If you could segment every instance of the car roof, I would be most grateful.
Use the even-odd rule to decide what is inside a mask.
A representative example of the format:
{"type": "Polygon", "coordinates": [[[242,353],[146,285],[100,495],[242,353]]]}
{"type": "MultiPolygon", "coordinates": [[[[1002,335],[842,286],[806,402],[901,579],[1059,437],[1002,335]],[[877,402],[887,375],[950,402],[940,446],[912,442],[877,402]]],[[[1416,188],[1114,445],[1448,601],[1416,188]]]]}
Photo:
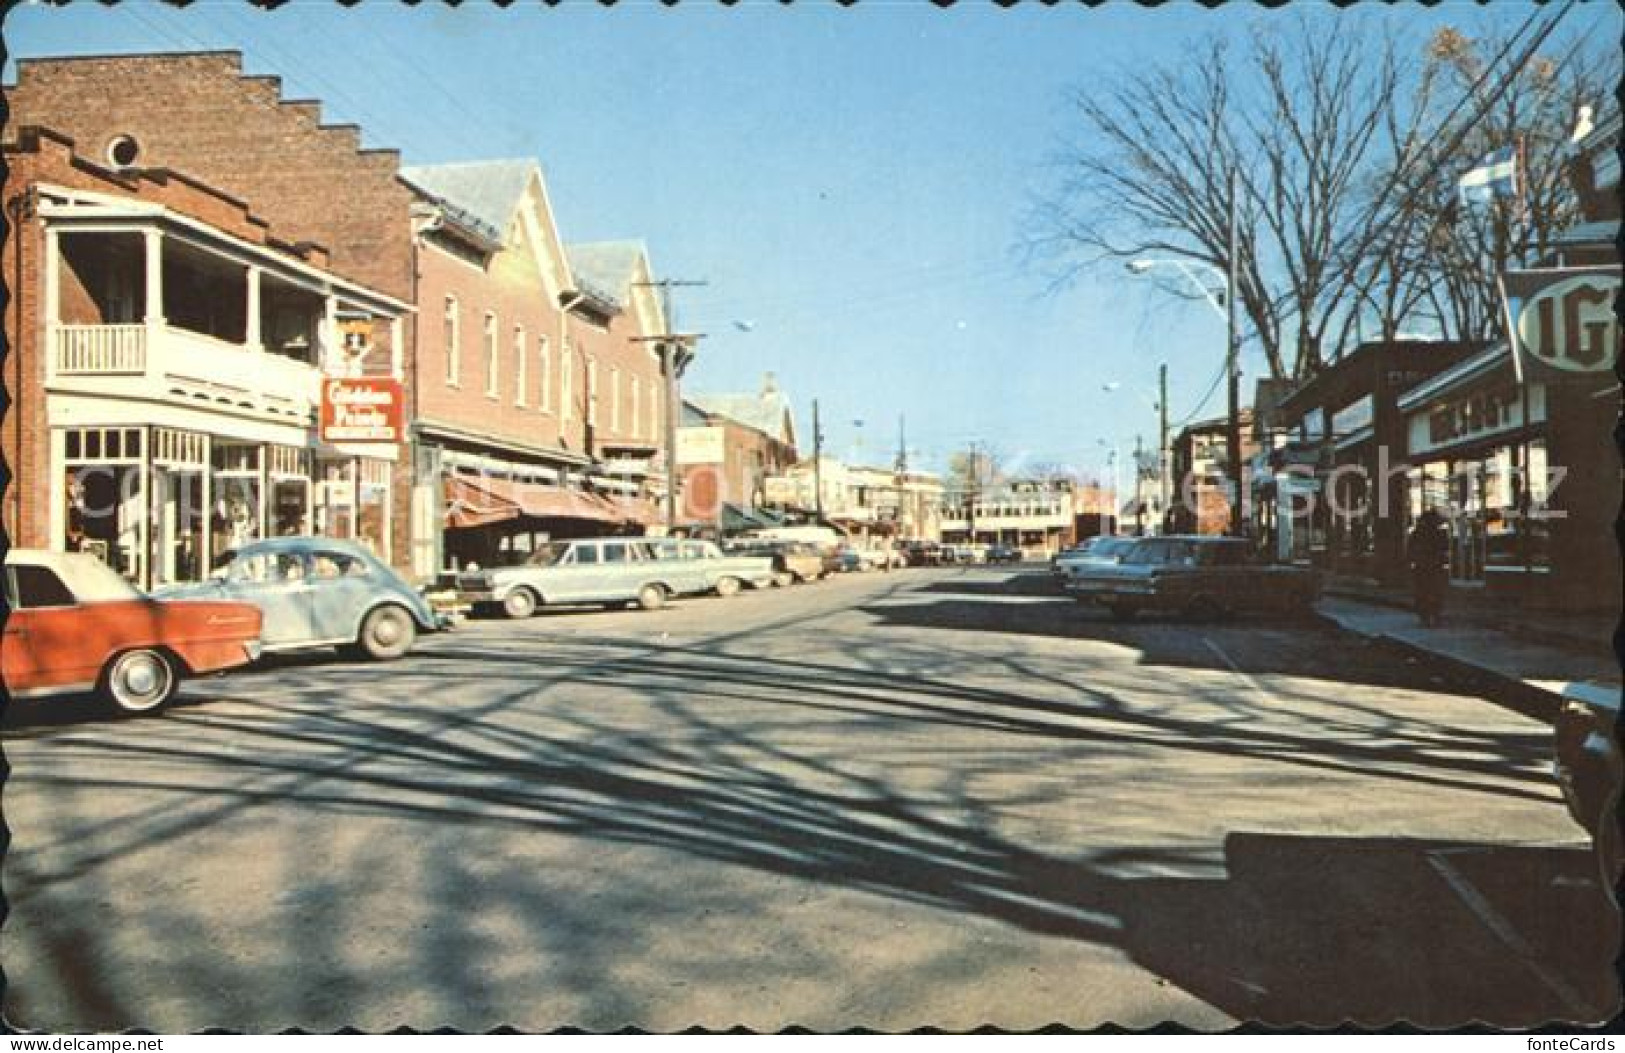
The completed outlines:
{"type": "Polygon", "coordinates": [[[245,543],[233,550],[235,556],[262,552],[302,552],[314,548],[321,548],[376,559],[375,554],[364,545],[354,540],[319,536],[298,536],[261,539],[245,543]]]}
{"type": "Polygon", "coordinates": [[[54,571],[80,601],[87,601],[136,598],[142,595],[139,589],[122,577],[97,556],[87,553],[73,553],[34,549],[12,549],[6,555],[7,565],[41,567],[54,571]]]}

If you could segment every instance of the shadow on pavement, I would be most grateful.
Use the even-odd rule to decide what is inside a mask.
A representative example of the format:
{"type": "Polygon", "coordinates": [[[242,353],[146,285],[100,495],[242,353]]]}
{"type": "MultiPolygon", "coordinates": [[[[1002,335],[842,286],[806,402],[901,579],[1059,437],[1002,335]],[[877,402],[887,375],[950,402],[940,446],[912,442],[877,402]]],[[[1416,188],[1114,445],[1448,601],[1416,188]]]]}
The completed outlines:
{"type": "MultiPolygon", "coordinates": [[[[1603,1020],[1616,1009],[1617,920],[1587,850],[1231,832],[1218,871],[1208,850],[1169,844],[1060,854],[1038,838],[1001,833],[1003,801],[975,790],[968,777],[1012,764],[1009,751],[1064,763],[1074,745],[1102,755],[1266,760],[1285,773],[1390,779],[1557,807],[1544,766],[1550,736],[1454,727],[1375,712],[1355,733],[1281,721],[1271,702],[1228,687],[1198,699],[1206,708],[1131,705],[1110,690],[1009,662],[1016,688],[979,686],[988,659],[931,646],[855,645],[840,660],[729,653],[723,643],[653,647],[589,640],[547,641],[528,654],[494,641],[451,639],[401,665],[403,680],[381,689],[365,669],[303,666],[269,699],[247,694],[174,711],[166,720],[73,729],[74,749],[97,752],[93,767],[52,763],[27,772],[28,792],[72,805],[99,794],[144,802],[134,816],[67,812],[27,868],[8,874],[7,892],[34,917],[49,898],[50,931],[32,942],[73,950],[49,969],[75,1019],[32,1022],[28,983],[7,990],[13,1020],[65,1029],[139,1027],[141,1007],[174,989],[297,1023],[366,1003],[373,978],[327,952],[382,924],[363,891],[382,888],[430,911],[422,927],[401,929],[391,982],[425,992],[421,1024],[439,1023],[481,997],[508,1008],[502,1022],[532,1029],[576,1022],[514,1018],[512,1001],[466,981],[482,965],[468,916],[501,917],[523,928],[525,946],[556,947],[560,925],[572,925],[574,996],[623,1020],[635,1013],[617,981],[631,964],[704,982],[707,965],[687,946],[666,961],[636,940],[606,938],[616,907],[538,894],[547,875],[517,867],[490,875],[503,847],[548,837],[657,850],[1116,949],[1160,978],[1239,1019],[1302,1025],[1526,1026],[1603,1020]],[[283,868],[309,867],[302,899],[269,954],[297,993],[294,1004],[266,1006],[263,978],[195,929],[185,896],[123,903],[107,868],[145,852],[182,853],[237,823],[255,823],[283,868]],[[966,748],[915,753],[916,778],[805,745],[834,727],[879,741],[955,728],[989,733],[966,748]],[[335,866],[320,841],[354,819],[411,821],[417,847],[382,867],[372,854],[349,870],[335,866]],[[146,970],[122,969],[108,920],[132,912],[175,947],[143,947],[156,961],[146,970]],[[476,677],[489,682],[479,697],[460,691],[476,677]]],[[[1230,669],[1221,655],[1132,626],[1109,630],[1156,661],[1230,669]]],[[[944,603],[956,618],[991,618],[991,604],[939,602],[873,608],[889,624],[942,625],[944,603]]],[[[1312,647],[1261,665],[1311,676],[1364,675],[1359,663],[1327,671],[1328,657],[1312,647]]],[[[679,904],[708,890],[681,888],[635,924],[651,932],[692,920],[679,904]]],[[[806,962],[837,982],[839,959],[806,962]]]]}

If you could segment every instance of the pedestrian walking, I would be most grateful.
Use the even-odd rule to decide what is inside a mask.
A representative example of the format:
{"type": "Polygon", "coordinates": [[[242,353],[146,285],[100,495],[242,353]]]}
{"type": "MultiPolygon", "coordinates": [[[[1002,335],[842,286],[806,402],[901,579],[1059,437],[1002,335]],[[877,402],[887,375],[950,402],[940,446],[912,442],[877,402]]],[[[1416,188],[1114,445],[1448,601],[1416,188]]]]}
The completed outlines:
{"type": "Polygon", "coordinates": [[[1407,556],[1412,576],[1415,608],[1423,625],[1431,626],[1440,624],[1448,577],[1448,557],[1449,539],[1443,519],[1433,508],[1427,508],[1422,512],[1407,538],[1407,556]]]}

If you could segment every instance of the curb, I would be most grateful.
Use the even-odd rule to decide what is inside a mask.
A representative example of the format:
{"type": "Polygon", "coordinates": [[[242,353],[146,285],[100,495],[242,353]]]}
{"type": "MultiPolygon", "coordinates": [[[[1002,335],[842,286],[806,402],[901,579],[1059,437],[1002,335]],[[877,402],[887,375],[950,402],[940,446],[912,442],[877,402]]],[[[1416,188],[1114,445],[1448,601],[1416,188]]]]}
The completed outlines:
{"type": "Polygon", "coordinates": [[[1562,693],[1538,687],[1518,677],[1479,665],[1459,657],[1434,650],[1388,633],[1367,631],[1345,623],[1336,617],[1317,608],[1314,613],[1322,622],[1365,639],[1380,642],[1442,665],[1453,667],[1472,677],[1493,682],[1499,689],[1488,701],[1545,723],[1554,723],[1567,697],[1562,693]]]}
{"type": "MultiPolygon", "coordinates": [[[[1503,621],[1492,621],[1484,623],[1497,631],[1513,633],[1527,641],[1555,647],[1584,647],[1593,644],[1597,641],[1572,633],[1545,629],[1535,626],[1503,621]]],[[[1390,596],[1334,587],[1325,587],[1322,591],[1325,596],[1392,610],[1409,611],[1413,609],[1410,601],[1390,596]]]]}

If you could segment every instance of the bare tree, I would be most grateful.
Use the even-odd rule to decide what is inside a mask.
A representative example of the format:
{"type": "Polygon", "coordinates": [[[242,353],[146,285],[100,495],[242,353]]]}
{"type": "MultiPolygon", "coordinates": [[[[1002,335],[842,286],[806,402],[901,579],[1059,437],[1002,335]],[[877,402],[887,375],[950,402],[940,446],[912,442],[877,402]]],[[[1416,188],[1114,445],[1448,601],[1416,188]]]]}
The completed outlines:
{"type": "MultiPolygon", "coordinates": [[[[1459,166],[1436,170],[1431,181],[1418,188],[1417,228],[1426,231],[1427,252],[1419,258],[1419,273],[1427,282],[1426,305],[1434,321],[1448,337],[1483,341],[1504,335],[1505,324],[1492,276],[1521,263],[1532,263],[1552,250],[1554,236],[1578,220],[1580,214],[1566,178],[1570,135],[1581,105],[1600,105],[1622,78],[1620,52],[1580,39],[1551,55],[1535,55],[1511,74],[1506,89],[1464,140],[1459,166]],[[1514,148],[1518,172],[1517,192],[1477,205],[1462,205],[1456,184],[1465,167],[1497,149],[1514,148]]],[[[1504,37],[1473,39],[1451,28],[1439,31],[1428,44],[1428,75],[1460,91],[1478,79],[1485,63],[1484,54],[1502,49],[1504,37]]]]}
{"type": "MultiPolygon", "coordinates": [[[[1242,60],[1234,66],[1222,39],[1192,50],[1177,64],[1117,73],[1109,86],[1078,91],[1072,99],[1084,134],[1064,153],[1061,185],[1035,208],[1029,249],[1059,265],[1059,282],[1087,269],[1148,255],[1228,268],[1229,172],[1238,174],[1238,302],[1275,377],[1305,379],[1350,345],[1368,311],[1391,337],[1411,314],[1432,307],[1438,275],[1428,273],[1440,237],[1442,209],[1450,200],[1473,134],[1492,135],[1495,108],[1522,106],[1515,82],[1553,31],[1567,6],[1541,23],[1533,16],[1518,31],[1473,52],[1473,64],[1449,65],[1431,53],[1418,64],[1400,39],[1323,32],[1303,17],[1252,37],[1242,60]]],[[[1471,277],[1468,267],[1451,267],[1453,281],[1471,277]]],[[[1480,268],[1475,279],[1493,296],[1493,285],[1480,268]]],[[[1166,292],[1194,295],[1168,278],[1166,292]]]]}

